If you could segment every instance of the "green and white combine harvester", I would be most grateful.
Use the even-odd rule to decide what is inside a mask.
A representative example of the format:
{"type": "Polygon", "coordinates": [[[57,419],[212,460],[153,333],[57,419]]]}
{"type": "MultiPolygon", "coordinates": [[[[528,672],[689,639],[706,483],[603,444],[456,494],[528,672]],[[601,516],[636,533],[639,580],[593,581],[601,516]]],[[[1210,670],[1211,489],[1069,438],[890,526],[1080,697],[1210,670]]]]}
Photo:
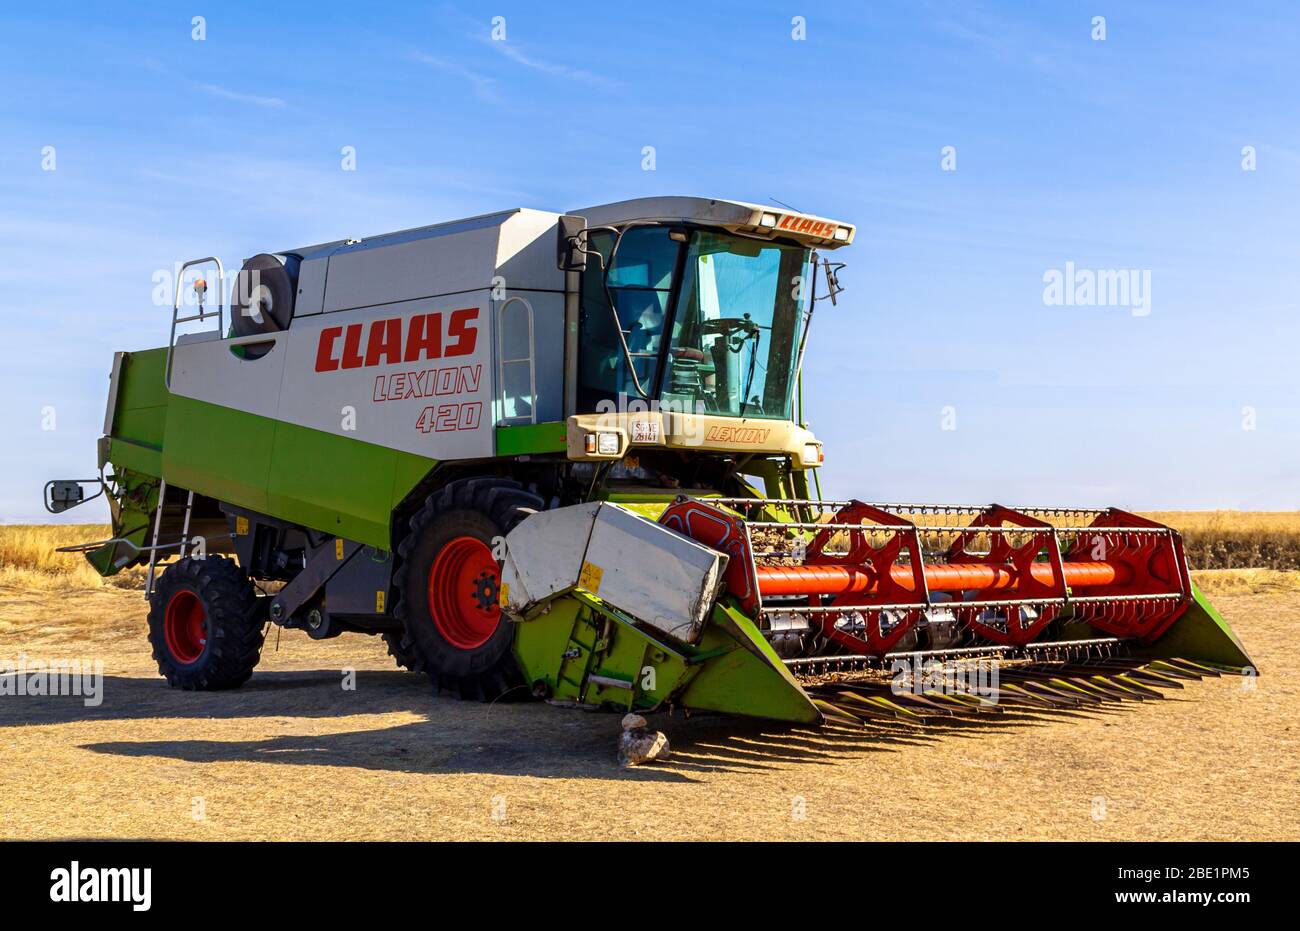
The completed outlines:
{"type": "Polygon", "coordinates": [[[364,239],[254,255],[230,283],[216,258],[193,260],[180,269],[168,346],[115,355],[96,480],[49,482],[45,504],[57,512],[104,493],[111,509],[113,538],[76,546],[104,576],[148,564],[149,636],[161,674],[176,688],[219,689],[241,685],[256,666],[269,622],[322,639],[348,632],[382,635],[397,662],[466,699],[530,694],[562,704],[624,710],[710,710],[791,722],[924,721],[961,714],[1152,699],[1190,679],[1252,668],[1241,644],[1192,583],[1178,532],[1126,511],[893,504],[816,500],[823,446],[802,422],[800,382],[807,328],[815,308],[841,290],[829,253],[854,241],[851,224],[722,199],[667,197],[617,202],[564,215],[519,209],[364,239]],[[919,673],[938,662],[997,661],[997,687],[979,694],[934,687],[919,673]],[[201,271],[216,275],[216,295],[201,278],[182,302],[182,280],[201,271]]]}

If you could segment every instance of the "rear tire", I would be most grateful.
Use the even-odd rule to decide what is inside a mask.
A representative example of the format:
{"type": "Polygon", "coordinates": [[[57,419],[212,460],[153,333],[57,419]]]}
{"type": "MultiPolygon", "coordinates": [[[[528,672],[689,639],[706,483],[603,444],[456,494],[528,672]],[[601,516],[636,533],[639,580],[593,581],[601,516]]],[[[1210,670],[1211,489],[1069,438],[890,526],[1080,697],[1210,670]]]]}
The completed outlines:
{"type": "Polygon", "coordinates": [[[187,557],[167,567],[157,580],[150,598],[149,638],[159,670],[172,687],[190,690],[216,690],[238,687],[250,677],[259,660],[263,637],[263,625],[253,584],[234,561],[220,555],[201,559],[187,557]]]}
{"type": "Polygon", "coordinates": [[[523,682],[512,652],[513,626],[501,613],[499,604],[500,566],[492,554],[496,542],[527,517],[543,507],[543,501],[510,479],[492,477],[456,480],[434,494],[410,520],[410,532],[397,548],[401,561],[395,576],[397,599],[393,614],[404,623],[401,636],[386,634],[391,656],[411,670],[425,672],[438,690],[445,689],[465,699],[493,700],[523,682]]]}

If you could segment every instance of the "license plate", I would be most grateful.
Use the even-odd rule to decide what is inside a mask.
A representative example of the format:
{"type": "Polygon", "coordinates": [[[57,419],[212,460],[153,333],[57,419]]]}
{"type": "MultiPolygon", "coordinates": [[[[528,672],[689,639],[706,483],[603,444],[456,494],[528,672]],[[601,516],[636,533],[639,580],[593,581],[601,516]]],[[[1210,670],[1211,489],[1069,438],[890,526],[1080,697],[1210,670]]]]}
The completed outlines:
{"type": "Polygon", "coordinates": [[[647,422],[631,422],[630,427],[630,443],[657,443],[660,439],[659,423],[655,421],[647,422]]]}

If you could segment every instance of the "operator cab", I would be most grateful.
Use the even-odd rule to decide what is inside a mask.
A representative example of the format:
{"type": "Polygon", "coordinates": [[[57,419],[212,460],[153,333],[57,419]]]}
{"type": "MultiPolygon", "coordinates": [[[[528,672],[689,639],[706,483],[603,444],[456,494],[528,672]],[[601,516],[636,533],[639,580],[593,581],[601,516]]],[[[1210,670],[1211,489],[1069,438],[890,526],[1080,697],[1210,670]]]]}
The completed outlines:
{"type": "MultiPolygon", "coordinates": [[[[625,409],[630,405],[657,406],[664,410],[729,417],[790,420],[802,340],[815,293],[817,251],[847,244],[854,234],[851,226],[747,204],[692,198],[650,198],[579,211],[588,224],[578,241],[588,260],[579,287],[576,404],[578,414],[625,409]]],[[[832,266],[826,262],[822,297],[832,296],[832,266]]]]}

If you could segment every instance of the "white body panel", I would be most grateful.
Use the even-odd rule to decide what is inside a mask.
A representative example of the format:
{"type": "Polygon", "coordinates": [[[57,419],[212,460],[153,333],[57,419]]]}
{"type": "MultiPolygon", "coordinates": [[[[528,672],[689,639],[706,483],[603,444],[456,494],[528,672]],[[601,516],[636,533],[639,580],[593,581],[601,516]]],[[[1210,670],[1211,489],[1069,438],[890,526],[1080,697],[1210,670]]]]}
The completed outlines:
{"type": "Polygon", "coordinates": [[[492,351],[487,291],[422,299],[335,315],[327,313],[304,319],[290,329],[277,419],[306,427],[350,436],[363,441],[439,459],[487,457],[493,455],[492,384],[492,351]],[[442,356],[427,359],[422,352],[411,362],[366,364],[377,354],[370,337],[393,320],[402,336],[401,359],[411,355],[408,334],[437,320],[442,356]],[[362,365],[348,368],[348,337],[359,326],[362,365]],[[463,323],[454,339],[449,332],[449,320],[463,323]],[[355,411],[354,423],[346,423],[348,409],[355,411]],[[322,342],[330,350],[322,360],[322,342]]]}
{"type": "Polygon", "coordinates": [[[204,334],[202,338],[183,337],[178,340],[173,353],[171,390],[173,394],[207,401],[263,417],[276,418],[288,336],[288,332],[249,339],[221,339],[215,334],[204,334]],[[231,352],[234,347],[247,342],[273,342],[273,349],[257,360],[241,359],[231,352]]]}
{"type": "Polygon", "coordinates": [[[365,243],[343,247],[330,256],[323,308],[326,313],[379,304],[409,300],[433,294],[450,294],[488,287],[495,273],[495,256],[498,227],[491,226],[450,235],[397,241],[375,248],[365,243]]]}

